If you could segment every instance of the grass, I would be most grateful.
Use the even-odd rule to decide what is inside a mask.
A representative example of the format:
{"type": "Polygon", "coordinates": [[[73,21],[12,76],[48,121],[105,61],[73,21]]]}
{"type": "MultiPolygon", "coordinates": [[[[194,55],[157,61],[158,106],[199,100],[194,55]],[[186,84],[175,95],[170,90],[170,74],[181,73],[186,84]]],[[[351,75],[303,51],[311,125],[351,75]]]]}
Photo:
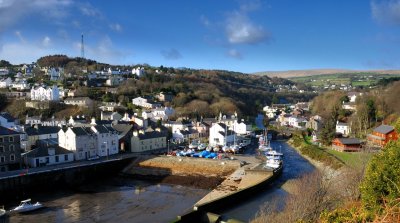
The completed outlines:
{"type": "Polygon", "coordinates": [[[374,153],[358,152],[341,152],[334,150],[330,149],[326,149],[326,151],[334,156],[346,164],[347,166],[352,167],[358,167],[364,164],[370,159],[373,154],[374,153]]]}

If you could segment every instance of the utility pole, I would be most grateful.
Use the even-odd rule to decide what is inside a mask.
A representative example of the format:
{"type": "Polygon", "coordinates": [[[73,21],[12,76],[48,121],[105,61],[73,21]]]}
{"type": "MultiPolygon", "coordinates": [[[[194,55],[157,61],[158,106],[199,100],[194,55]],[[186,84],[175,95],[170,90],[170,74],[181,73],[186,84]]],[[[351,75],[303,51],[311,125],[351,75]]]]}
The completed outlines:
{"type": "Polygon", "coordinates": [[[85,58],[84,49],[84,37],[82,32],[81,39],[81,58],[84,59],[85,58]]]}

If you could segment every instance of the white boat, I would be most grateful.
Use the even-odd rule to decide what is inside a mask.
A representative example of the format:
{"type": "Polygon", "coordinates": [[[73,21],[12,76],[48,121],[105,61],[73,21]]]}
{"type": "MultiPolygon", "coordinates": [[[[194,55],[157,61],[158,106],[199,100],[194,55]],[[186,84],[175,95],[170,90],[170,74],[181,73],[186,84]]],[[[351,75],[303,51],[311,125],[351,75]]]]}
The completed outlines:
{"type": "Polygon", "coordinates": [[[0,209],[0,220],[1,218],[1,217],[5,215],[6,213],[6,209],[5,211],[4,206],[1,206],[0,209]]]}
{"type": "Polygon", "coordinates": [[[198,146],[198,150],[203,150],[207,148],[207,145],[203,143],[202,143],[198,146]]]}
{"type": "Polygon", "coordinates": [[[280,167],[282,164],[282,160],[278,159],[267,159],[265,166],[265,167],[270,168],[276,169],[280,167]]]}
{"type": "Polygon", "coordinates": [[[21,201],[20,205],[11,210],[11,211],[20,213],[25,212],[36,210],[41,208],[44,206],[41,203],[37,202],[33,204],[31,203],[31,199],[29,199],[21,201]]]}
{"type": "Polygon", "coordinates": [[[265,155],[267,158],[268,159],[272,158],[273,159],[277,159],[277,158],[281,159],[283,157],[283,153],[280,153],[274,150],[270,150],[266,152],[265,151],[265,155]]]}

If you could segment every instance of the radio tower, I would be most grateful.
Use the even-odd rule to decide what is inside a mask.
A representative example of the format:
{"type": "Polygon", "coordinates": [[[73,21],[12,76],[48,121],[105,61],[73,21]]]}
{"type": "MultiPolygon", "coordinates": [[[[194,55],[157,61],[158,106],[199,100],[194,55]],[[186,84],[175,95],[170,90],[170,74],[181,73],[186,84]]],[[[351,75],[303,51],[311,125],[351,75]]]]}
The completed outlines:
{"type": "Polygon", "coordinates": [[[85,58],[84,51],[84,37],[82,33],[81,38],[81,58],[85,59],[83,58],[85,58]]]}

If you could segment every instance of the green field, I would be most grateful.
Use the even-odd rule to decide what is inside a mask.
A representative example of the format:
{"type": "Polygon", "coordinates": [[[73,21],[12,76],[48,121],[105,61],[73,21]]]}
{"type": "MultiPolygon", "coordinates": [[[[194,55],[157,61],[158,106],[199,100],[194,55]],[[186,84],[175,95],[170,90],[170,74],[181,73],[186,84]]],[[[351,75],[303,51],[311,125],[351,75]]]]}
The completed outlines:
{"type": "Polygon", "coordinates": [[[331,154],[338,158],[340,160],[344,162],[347,166],[352,167],[360,167],[364,164],[372,157],[373,153],[359,152],[341,152],[330,149],[327,149],[326,151],[331,154]]]}

